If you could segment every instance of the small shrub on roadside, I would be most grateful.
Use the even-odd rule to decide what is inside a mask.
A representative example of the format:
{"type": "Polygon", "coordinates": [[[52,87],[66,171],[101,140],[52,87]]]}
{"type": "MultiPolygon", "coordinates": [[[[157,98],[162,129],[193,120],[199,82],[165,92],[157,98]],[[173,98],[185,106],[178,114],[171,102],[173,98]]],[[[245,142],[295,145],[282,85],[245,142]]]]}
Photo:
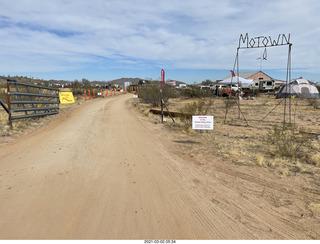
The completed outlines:
{"type": "Polygon", "coordinates": [[[272,153],[276,156],[280,156],[294,158],[301,157],[301,147],[308,144],[310,140],[305,131],[301,130],[297,130],[293,125],[289,124],[281,128],[275,126],[265,138],[268,143],[273,148],[272,153]]]}
{"type": "Polygon", "coordinates": [[[312,106],[313,108],[320,109],[320,101],[317,100],[319,99],[306,99],[308,103],[308,105],[312,106]]]}
{"type": "Polygon", "coordinates": [[[180,117],[181,121],[185,123],[187,126],[191,126],[192,124],[192,115],[207,115],[212,107],[214,103],[214,99],[201,99],[201,100],[193,102],[194,103],[187,104],[182,108],[181,108],[179,112],[181,113],[180,117]]]}

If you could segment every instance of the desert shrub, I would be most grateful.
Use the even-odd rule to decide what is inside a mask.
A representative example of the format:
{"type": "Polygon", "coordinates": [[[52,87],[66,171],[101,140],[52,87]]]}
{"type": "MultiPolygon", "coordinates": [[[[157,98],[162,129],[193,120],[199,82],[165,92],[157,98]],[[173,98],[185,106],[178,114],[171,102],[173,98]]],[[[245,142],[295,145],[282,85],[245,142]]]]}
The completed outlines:
{"type": "Polygon", "coordinates": [[[320,152],[316,152],[311,154],[306,154],[306,160],[307,162],[312,164],[318,167],[320,167],[320,152]]]}
{"type": "Polygon", "coordinates": [[[192,85],[193,86],[190,86],[186,89],[181,89],[180,91],[180,95],[184,97],[193,98],[211,97],[213,96],[213,90],[207,89],[209,90],[206,90],[200,89],[200,87],[192,85]]]}
{"type": "Polygon", "coordinates": [[[320,107],[320,101],[317,99],[306,99],[309,106],[313,107],[314,108],[319,109],[320,107]]]}
{"type": "Polygon", "coordinates": [[[0,85],[0,99],[5,103],[7,103],[7,94],[5,93],[6,87],[5,85],[0,85]]]}
{"type": "Polygon", "coordinates": [[[74,95],[83,95],[84,91],[83,89],[84,89],[81,83],[77,80],[75,80],[71,85],[71,91],[73,94],[74,95]]]}
{"type": "Polygon", "coordinates": [[[141,87],[138,94],[141,99],[155,107],[160,105],[161,94],[160,93],[160,89],[162,89],[162,98],[164,102],[166,102],[171,98],[176,97],[175,91],[170,87],[167,85],[161,86],[160,83],[151,83],[141,87]]]}
{"type": "Polygon", "coordinates": [[[207,115],[210,111],[214,103],[214,99],[213,98],[209,99],[202,99],[198,101],[196,101],[192,103],[187,104],[178,111],[182,114],[179,116],[181,121],[185,123],[187,126],[191,126],[192,124],[192,115],[207,115]]]}
{"type": "Polygon", "coordinates": [[[72,92],[74,96],[79,95],[83,95],[84,93],[84,89],[76,88],[71,88],[71,92],[72,92]]]}
{"type": "Polygon", "coordinates": [[[293,158],[297,158],[302,157],[301,149],[303,145],[306,146],[310,143],[310,139],[308,135],[305,130],[295,128],[291,123],[282,127],[276,126],[269,132],[265,138],[267,143],[274,149],[270,152],[276,156],[280,156],[293,158]]]}

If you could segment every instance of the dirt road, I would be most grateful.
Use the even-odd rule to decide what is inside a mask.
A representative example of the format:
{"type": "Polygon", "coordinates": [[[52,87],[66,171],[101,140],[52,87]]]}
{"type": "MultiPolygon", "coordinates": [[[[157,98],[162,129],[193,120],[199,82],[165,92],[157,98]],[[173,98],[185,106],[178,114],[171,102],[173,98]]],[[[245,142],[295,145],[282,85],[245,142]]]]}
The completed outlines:
{"type": "Polygon", "coordinates": [[[298,230],[290,223],[261,208],[247,199],[231,192],[219,180],[211,179],[216,195],[241,209],[239,216],[235,218],[234,213],[220,205],[221,199],[208,200],[204,192],[195,187],[196,180],[202,179],[201,172],[193,169],[180,158],[168,152],[137,117],[128,108],[129,95],[109,99],[98,99],[80,106],[69,114],[62,115],[50,124],[31,134],[5,146],[0,149],[0,239],[266,239],[270,238],[285,239],[304,238],[303,230],[298,230]],[[259,222],[253,226],[244,221],[246,214],[254,215],[259,222]]]}

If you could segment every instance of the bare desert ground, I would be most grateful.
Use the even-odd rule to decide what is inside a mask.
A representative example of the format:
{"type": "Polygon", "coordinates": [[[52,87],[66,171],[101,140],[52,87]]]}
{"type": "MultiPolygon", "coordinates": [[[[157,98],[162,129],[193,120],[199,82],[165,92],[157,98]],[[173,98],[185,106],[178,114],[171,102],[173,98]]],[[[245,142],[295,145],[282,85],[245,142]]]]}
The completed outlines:
{"type": "MultiPolygon", "coordinates": [[[[134,106],[132,94],[77,103],[63,107],[59,115],[41,119],[14,122],[12,130],[7,128],[5,119],[1,119],[0,170],[0,239],[320,239],[320,179],[319,156],[319,110],[311,106],[305,101],[299,101],[295,107],[295,123],[307,130],[308,142],[299,148],[299,157],[293,158],[279,156],[275,150],[265,139],[275,125],[282,121],[280,105],[263,123],[260,119],[271,110],[278,101],[268,97],[261,97],[255,100],[243,101],[241,108],[250,126],[238,119],[236,107],[231,107],[225,125],[225,101],[221,99],[214,100],[210,113],[215,116],[215,131],[201,132],[192,131],[183,121],[177,119],[177,125],[173,126],[168,117],[166,124],[155,123],[160,117],[149,113],[150,106],[141,102],[134,106]]],[[[177,111],[192,100],[171,99],[168,104],[169,109],[177,111]]]]}

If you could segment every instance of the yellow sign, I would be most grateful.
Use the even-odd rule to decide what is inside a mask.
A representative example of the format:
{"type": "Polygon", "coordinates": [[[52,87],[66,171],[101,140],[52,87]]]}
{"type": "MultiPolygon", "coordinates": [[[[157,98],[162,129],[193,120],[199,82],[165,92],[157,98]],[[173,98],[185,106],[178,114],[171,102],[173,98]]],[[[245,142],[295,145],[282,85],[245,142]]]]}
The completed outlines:
{"type": "Polygon", "coordinates": [[[71,92],[59,92],[60,103],[62,104],[67,103],[72,103],[76,102],[74,100],[73,93],[71,92]]]}

